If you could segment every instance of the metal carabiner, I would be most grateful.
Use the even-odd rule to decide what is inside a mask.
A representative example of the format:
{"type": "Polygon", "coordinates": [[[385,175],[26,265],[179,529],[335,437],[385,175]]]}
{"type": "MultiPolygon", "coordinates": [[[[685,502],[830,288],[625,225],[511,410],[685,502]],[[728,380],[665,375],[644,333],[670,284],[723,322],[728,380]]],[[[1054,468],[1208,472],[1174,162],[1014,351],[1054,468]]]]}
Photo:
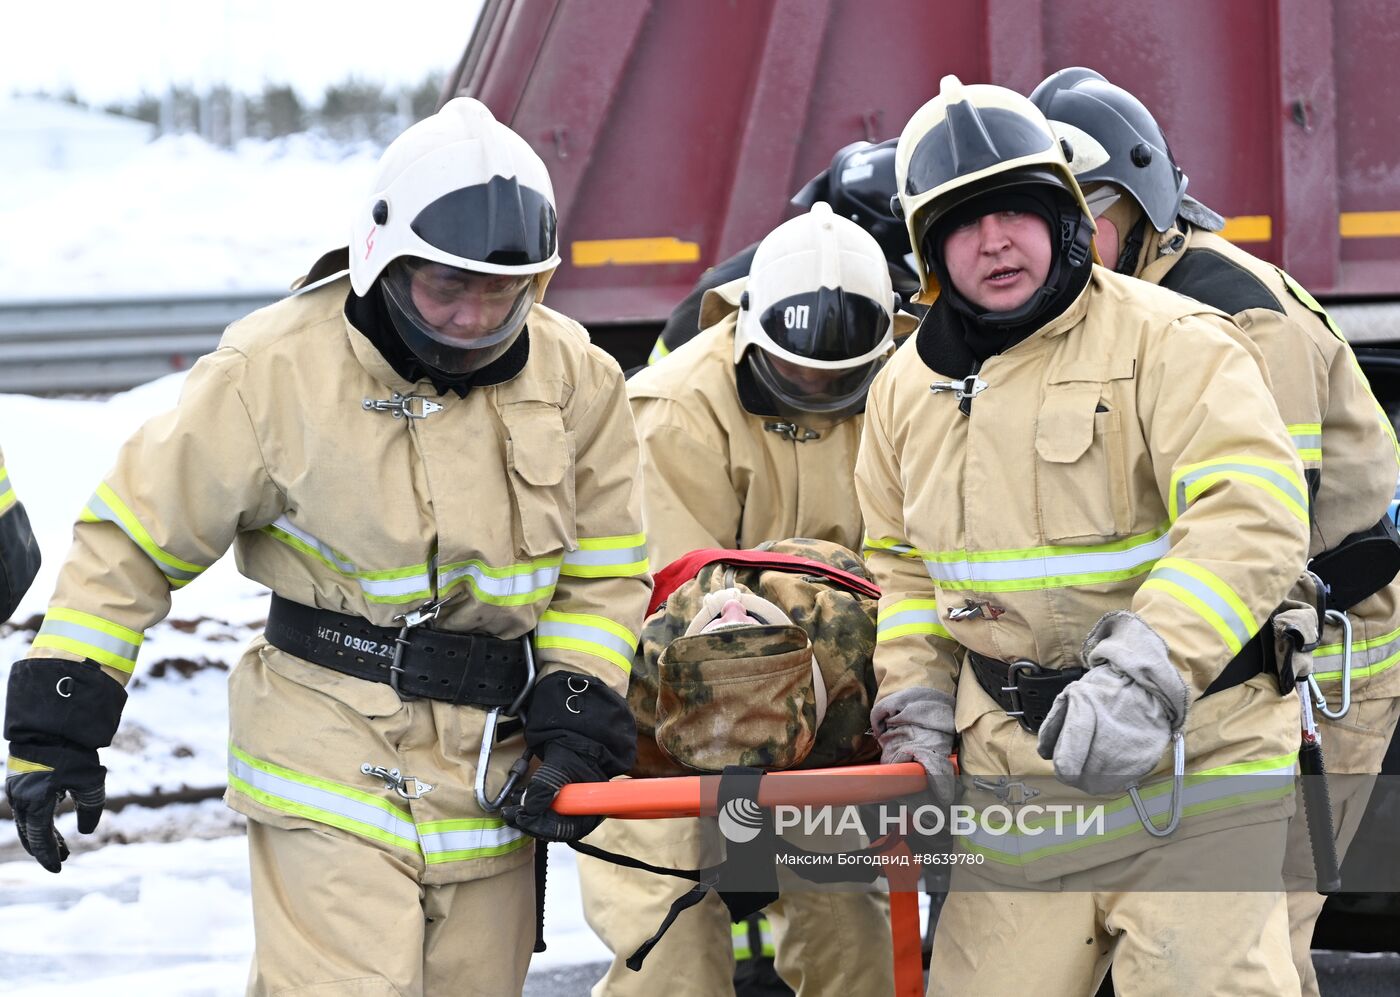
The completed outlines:
{"type": "Polygon", "coordinates": [[[1173,749],[1173,779],[1168,822],[1164,827],[1158,827],[1141,799],[1138,786],[1129,786],[1128,791],[1138,817],[1147,833],[1153,837],[1162,838],[1169,837],[1177,828],[1182,818],[1185,765],[1184,734],[1179,730],[1172,733],[1173,749]]]}
{"type": "MultiPolygon", "coordinates": [[[[487,775],[499,721],[503,711],[503,707],[494,707],[487,711],[476,769],[474,791],[478,806],[486,813],[497,813],[528,769],[531,754],[528,748],[510,767],[504,785],[498,794],[491,796],[486,787],[487,775]]],[[[518,718],[523,724],[526,718],[524,705],[535,684],[536,672],[531,642],[531,634],[527,633],[520,638],[524,649],[527,672],[526,683],[519,695],[505,711],[505,716],[518,718]]]]}
{"type": "Polygon", "coordinates": [[[1335,623],[1341,627],[1343,634],[1343,659],[1340,707],[1335,711],[1329,709],[1326,698],[1315,677],[1311,674],[1306,678],[1318,711],[1325,717],[1331,720],[1339,720],[1345,717],[1350,710],[1352,687],[1352,664],[1353,634],[1351,622],[1347,613],[1335,610],[1326,610],[1325,621],[1335,623]]]}

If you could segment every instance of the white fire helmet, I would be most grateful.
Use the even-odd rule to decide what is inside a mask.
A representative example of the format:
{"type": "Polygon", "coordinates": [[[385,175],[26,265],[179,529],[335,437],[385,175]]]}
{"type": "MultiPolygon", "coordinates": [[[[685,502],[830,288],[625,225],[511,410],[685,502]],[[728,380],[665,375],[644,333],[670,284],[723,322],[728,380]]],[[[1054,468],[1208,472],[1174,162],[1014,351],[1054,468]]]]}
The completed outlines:
{"type": "Polygon", "coordinates": [[[784,413],[801,418],[815,416],[838,420],[863,409],[866,392],[893,345],[894,316],[898,306],[885,256],[878,242],[859,225],[834,214],[826,202],[816,202],[808,213],[786,221],[762,240],[754,256],[735,334],[735,364],[748,356],[752,372],[784,413]]]}
{"type": "Polygon", "coordinates": [[[371,191],[354,209],[350,250],[350,277],[355,294],[366,295],[378,279],[397,332],[407,347],[427,365],[450,376],[471,373],[505,353],[523,330],[531,304],[539,300],[553,270],[559,265],[554,192],[543,161],[520,136],[496,120],[484,103],[461,96],[446,103],[437,113],[409,127],[383,153],[371,191]]]}

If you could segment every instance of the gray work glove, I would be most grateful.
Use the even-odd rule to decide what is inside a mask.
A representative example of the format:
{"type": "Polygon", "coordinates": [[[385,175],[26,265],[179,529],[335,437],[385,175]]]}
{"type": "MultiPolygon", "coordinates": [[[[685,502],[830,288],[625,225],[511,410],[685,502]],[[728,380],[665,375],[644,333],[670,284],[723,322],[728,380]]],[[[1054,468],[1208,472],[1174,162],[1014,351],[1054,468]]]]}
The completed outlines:
{"type": "Polygon", "coordinates": [[[948,694],[926,687],[917,687],[894,693],[878,701],[872,708],[871,725],[882,751],[881,763],[888,764],[916,761],[924,767],[931,792],[937,804],[947,806],[955,800],[956,776],[950,756],[954,741],[954,701],[948,694]]]}
{"type": "Polygon", "coordinates": [[[1044,759],[1052,759],[1058,780],[1092,795],[1116,795],[1135,785],[1155,768],[1170,744],[1172,734],[1183,727],[1188,709],[1188,688],[1175,667],[1170,663],[1167,644],[1144,620],[1129,611],[1108,612],[1095,626],[1085,641],[1082,653],[1088,673],[1059,693],[1039,731],[1038,752],[1044,759]]]}
{"type": "Polygon", "coordinates": [[[1313,665],[1312,652],[1320,642],[1322,619],[1326,609],[1321,580],[1310,572],[1305,572],[1269,620],[1273,631],[1275,655],[1282,690],[1290,690],[1294,684],[1311,674],[1313,665]]]}

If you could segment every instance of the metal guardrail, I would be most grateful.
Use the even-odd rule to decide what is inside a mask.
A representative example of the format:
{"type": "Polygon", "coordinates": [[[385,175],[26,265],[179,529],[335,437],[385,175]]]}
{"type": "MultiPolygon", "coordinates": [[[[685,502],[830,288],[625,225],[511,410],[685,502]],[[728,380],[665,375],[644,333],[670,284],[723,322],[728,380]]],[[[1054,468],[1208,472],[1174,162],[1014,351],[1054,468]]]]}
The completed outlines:
{"type": "MultiPolygon", "coordinates": [[[[285,292],[270,291],[62,302],[58,301],[0,302],[0,392],[46,393],[120,391],[188,367],[200,356],[214,349],[226,325],[284,296],[285,292]]],[[[1400,342],[1400,302],[1334,303],[1328,308],[1353,344],[1400,342]]]]}
{"type": "Polygon", "coordinates": [[[52,393],[123,390],[192,365],[197,358],[215,348],[226,325],[282,297],[286,292],[269,291],[100,300],[0,302],[0,392],[52,393]]]}

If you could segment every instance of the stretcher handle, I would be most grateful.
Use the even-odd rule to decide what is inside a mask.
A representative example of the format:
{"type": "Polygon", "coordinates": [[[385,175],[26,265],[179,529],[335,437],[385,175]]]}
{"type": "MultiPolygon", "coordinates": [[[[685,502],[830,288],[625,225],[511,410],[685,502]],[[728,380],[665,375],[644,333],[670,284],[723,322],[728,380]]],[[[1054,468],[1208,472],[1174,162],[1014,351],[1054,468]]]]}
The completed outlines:
{"type": "MultiPolygon", "coordinates": [[[[627,819],[646,819],[714,815],[717,811],[718,775],[623,779],[605,783],[571,783],[562,787],[551,808],[561,815],[596,815],[627,819]]],[[[927,791],[927,778],[921,764],[911,762],[886,765],[864,765],[768,773],[759,786],[758,803],[763,806],[814,806],[873,803],[927,791]]]]}

